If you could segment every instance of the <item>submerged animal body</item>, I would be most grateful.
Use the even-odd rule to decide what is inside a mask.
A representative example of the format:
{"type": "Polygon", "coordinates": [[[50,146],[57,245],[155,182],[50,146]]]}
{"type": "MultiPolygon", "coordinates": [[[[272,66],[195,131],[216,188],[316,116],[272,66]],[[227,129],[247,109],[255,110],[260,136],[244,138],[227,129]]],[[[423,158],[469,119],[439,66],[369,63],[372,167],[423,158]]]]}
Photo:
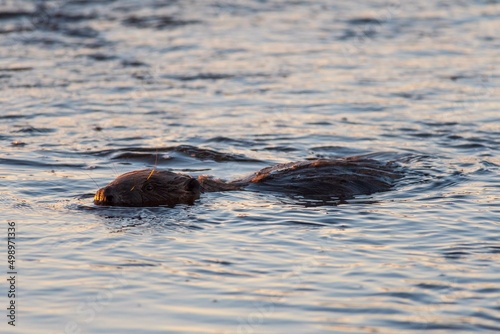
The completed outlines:
{"type": "Polygon", "coordinates": [[[347,199],[359,195],[385,191],[390,190],[395,180],[401,177],[392,163],[384,163],[371,159],[359,157],[352,157],[339,159],[324,159],[308,161],[294,162],[267,167],[245,178],[229,182],[202,175],[196,179],[190,176],[167,171],[149,170],[133,171],[120,176],[105,187],[98,190],[93,201],[96,205],[119,206],[174,206],[178,204],[187,204],[192,205],[202,192],[230,191],[235,190],[267,191],[300,196],[305,198],[320,199],[330,198],[347,199]]]}

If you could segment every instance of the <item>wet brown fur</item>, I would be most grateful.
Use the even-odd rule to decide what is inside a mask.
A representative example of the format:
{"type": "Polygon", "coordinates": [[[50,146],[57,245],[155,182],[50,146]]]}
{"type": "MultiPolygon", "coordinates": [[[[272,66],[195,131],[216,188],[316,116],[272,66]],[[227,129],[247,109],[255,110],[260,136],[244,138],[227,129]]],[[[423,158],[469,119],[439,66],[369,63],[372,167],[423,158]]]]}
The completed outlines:
{"type": "Polygon", "coordinates": [[[126,173],[118,177],[105,187],[98,190],[94,197],[94,201],[95,205],[138,207],[163,205],[172,207],[178,204],[187,204],[192,205],[196,199],[200,197],[200,184],[196,179],[187,175],[179,174],[167,171],[149,170],[145,169],[126,173]]]}
{"type": "Polygon", "coordinates": [[[392,187],[394,181],[402,176],[391,163],[382,163],[376,160],[359,157],[351,157],[340,159],[323,159],[310,161],[294,162],[267,167],[245,178],[229,182],[207,176],[201,176],[196,179],[190,176],[167,171],[147,170],[133,171],[120,176],[104,188],[98,190],[94,198],[94,203],[98,205],[123,206],[174,206],[178,204],[187,204],[192,205],[202,192],[229,191],[248,189],[248,190],[269,191],[302,196],[306,198],[333,198],[346,199],[358,195],[386,191],[392,187]]]}

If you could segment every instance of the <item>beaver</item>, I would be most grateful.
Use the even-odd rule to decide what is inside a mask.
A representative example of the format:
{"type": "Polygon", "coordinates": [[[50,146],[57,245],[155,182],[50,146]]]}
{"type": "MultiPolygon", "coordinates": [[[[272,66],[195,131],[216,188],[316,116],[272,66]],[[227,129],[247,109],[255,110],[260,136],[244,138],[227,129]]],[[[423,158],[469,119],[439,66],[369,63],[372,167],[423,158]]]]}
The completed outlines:
{"type": "Polygon", "coordinates": [[[172,207],[178,204],[184,204],[193,205],[196,200],[200,198],[200,194],[207,192],[245,190],[276,192],[313,199],[338,199],[343,200],[351,198],[357,195],[366,195],[391,189],[395,180],[403,176],[394,166],[394,162],[384,163],[372,159],[361,157],[349,157],[347,158],[310,160],[280,164],[265,168],[244,178],[228,182],[208,176],[201,176],[197,178],[187,175],[164,170],[148,169],[134,171],[123,174],[103,188],[99,189],[94,196],[95,205],[110,206],[141,207],[162,206],[172,207]]]}

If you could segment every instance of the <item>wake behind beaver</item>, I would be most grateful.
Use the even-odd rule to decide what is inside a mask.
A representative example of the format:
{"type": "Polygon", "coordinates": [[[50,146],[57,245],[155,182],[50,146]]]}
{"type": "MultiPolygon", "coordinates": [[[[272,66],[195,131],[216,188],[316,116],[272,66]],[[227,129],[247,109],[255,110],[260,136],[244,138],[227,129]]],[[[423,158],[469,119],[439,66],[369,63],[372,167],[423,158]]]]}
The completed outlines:
{"type": "Polygon", "coordinates": [[[200,198],[201,193],[208,192],[231,191],[244,190],[273,192],[313,199],[348,199],[358,195],[366,195],[390,190],[394,186],[394,181],[402,177],[402,173],[397,169],[394,162],[383,163],[376,160],[363,157],[354,156],[340,159],[322,159],[281,164],[265,168],[245,178],[228,182],[208,176],[195,177],[163,170],[148,169],[133,171],[123,174],[106,186],[98,190],[93,198],[96,205],[111,206],[138,207],[166,206],[172,207],[178,204],[184,204],[193,205],[196,200],[200,198]]]}

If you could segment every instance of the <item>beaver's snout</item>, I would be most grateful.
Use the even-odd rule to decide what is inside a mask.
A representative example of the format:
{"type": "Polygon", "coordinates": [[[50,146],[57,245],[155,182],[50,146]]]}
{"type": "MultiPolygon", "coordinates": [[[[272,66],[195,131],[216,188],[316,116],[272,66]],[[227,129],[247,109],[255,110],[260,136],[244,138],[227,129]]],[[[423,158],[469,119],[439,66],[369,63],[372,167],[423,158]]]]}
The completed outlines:
{"type": "Polygon", "coordinates": [[[109,186],[106,186],[106,187],[99,189],[96,193],[94,197],[94,204],[99,205],[112,205],[114,196],[113,195],[111,190],[109,186]]]}

